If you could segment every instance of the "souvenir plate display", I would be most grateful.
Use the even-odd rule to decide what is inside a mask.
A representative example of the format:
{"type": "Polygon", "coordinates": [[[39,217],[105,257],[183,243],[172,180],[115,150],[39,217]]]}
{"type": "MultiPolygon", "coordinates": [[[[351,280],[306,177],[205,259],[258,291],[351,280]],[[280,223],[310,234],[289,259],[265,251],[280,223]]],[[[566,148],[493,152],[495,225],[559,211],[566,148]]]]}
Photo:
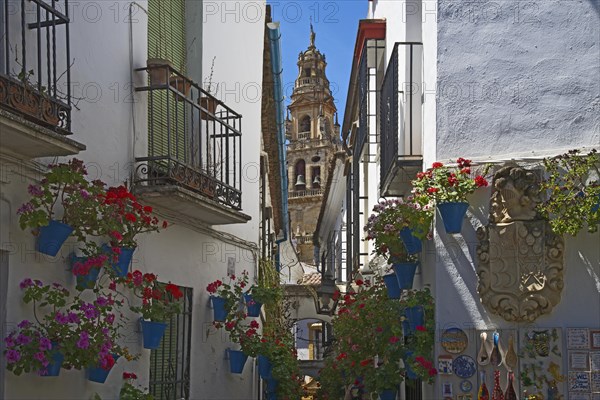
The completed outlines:
{"type": "Polygon", "coordinates": [[[462,355],[455,358],[452,364],[452,369],[455,375],[461,378],[466,379],[472,377],[475,373],[477,369],[476,364],[473,358],[466,355],[462,355]]]}
{"type": "Polygon", "coordinates": [[[464,380],[462,382],[461,380],[460,387],[461,391],[467,393],[472,391],[473,386],[470,380],[464,380]]]}
{"type": "Polygon", "coordinates": [[[449,328],[444,331],[441,336],[441,344],[445,351],[452,354],[458,354],[463,352],[467,348],[469,341],[466,333],[462,329],[456,328],[449,328]]]}

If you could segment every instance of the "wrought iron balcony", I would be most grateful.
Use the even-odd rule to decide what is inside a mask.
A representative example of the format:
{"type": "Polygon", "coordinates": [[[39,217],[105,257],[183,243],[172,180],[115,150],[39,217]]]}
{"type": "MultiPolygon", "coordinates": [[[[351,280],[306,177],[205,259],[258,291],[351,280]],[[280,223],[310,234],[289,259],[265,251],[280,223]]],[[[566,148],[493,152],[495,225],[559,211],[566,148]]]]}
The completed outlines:
{"type": "Polygon", "coordinates": [[[241,116],[209,93],[200,88],[196,83],[168,65],[160,65],[140,69],[136,71],[147,71],[149,75],[149,86],[137,87],[135,91],[147,93],[149,107],[147,157],[136,157],[136,169],[135,186],[138,193],[146,195],[160,207],[169,208],[187,218],[196,218],[210,224],[241,223],[251,218],[238,211],[242,208],[241,116]]]}
{"type": "Polygon", "coordinates": [[[47,0],[7,1],[0,2],[0,85],[0,129],[3,146],[24,156],[33,157],[75,154],[86,147],[71,140],[61,140],[65,136],[71,134],[71,87],[68,1],[47,0]]]}
{"type": "Polygon", "coordinates": [[[381,155],[380,169],[381,179],[381,196],[408,195],[411,190],[411,181],[422,168],[422,74],[422,43],[412,42],[400,42],[395,44],[382,86],[380,109],[381,155]]]}

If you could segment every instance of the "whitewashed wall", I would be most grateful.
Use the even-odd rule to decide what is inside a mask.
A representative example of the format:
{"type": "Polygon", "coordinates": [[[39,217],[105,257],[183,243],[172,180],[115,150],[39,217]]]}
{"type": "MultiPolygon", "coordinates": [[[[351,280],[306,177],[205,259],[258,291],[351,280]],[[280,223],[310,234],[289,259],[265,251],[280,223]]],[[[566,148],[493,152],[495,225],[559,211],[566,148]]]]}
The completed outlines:
{"type": "MultiPolygon", "coordinates": [[[[230,234],[226,237],[208,229],[201,232],[172,224],[166,231],[142,238],[134,257],[134,268],[157,273],[162,280],[193,288],[193,308],[191,378],[191,398],[221,398],[245,400],[256,397],[255,372],[250,358],[242,375],[231,375],[225,355],[225,348],[235,348],[222,333],[211,328],[212,314],[205,288],[208,283],[226,275],[228,258],[235,257],[237,274],[247,269],[253,281],[256,268],[254,249],[258,240],[259,207],[260,99],[265,1],[257,1],[253,9],[263,12],[258,18],[246,2],[227,2],[228,10],[239,8],[238,16],[220,9],[201,21],[209,5],[221,6],[225,4],[192,2],[188,11],[189,35],[190,59],[196,62],[189,67],[195,81],[201,81],[200,51],[202,55],[204,71],[210,71],[212,56],[217,56],[213,81],[220,82],[231,92],[219,97],[243,116],[243,169],[247,175],[243,182],[243,212],[253,217],[249,224],[222,228],[230,234]]],[[[72,75],[75,96],[82,98],[73,114],[73,138],[87,146],[87,150],[78,156],[86,162],[92,179],[99,178],[111,185],[118,185],[130,179],[134,142],[136,155],[145,155],[147,131],[147,101],[144,95],[133,95],[135,103],[131,104],[130,69],[146,66],[147,53],[147,1],[141,0],[132,6],[133,23],[129,24],[129,1],[99,2],[86,0],[77,3],[72,13],[71,35],[72,75]],[[133,62],[130,66],[130,48],[133,62]]],[[[30,308],[21,301],[18,283],[27,276],[49,282],[60,282],[74,289],[74,279],[66,269],[66,257],[75,244],[71,241],[55,259],[44,257],[34,251],[34,238],[28,233],[20,230],[15,210],[27,199],[27,185],[40,176],[35,170],[29,170],[18,163],[14,170],[6,168],[4,159],[2,173],[2,249],[10,250],[7,319],[9,328],[24,318],[31,318],[30,308]]],[[[141,386],[148,386],[150,350],[141,349],[141,335],[132,321],[126,328],[126,345],[143,355],[137,363],[119,360],[104,385],[87,382],[82,371],[62,371],[59,378],[41,378],[26,374],[18,378],[7,371],[5,399],[84,399],[97,393],[104,399],[117,399],[123,371],[136,371],[141,386]]],[[[134,73],[135,85],[145,82],[144,73],[134,73]]]]}

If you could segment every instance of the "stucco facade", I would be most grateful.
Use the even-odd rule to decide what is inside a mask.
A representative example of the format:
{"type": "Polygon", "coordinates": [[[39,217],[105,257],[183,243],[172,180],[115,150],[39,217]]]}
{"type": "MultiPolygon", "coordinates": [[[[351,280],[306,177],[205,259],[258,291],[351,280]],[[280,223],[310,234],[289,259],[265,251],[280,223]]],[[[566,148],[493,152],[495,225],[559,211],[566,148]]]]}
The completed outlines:
{"type": "MultiPolygon", "coordinates": [[[[160,217],[172,222],[166,230],[141,237],[131,268],[156,273],[164,283],[169,281],[192,290],[190,365],[184,375],[189,377],[189,399],[249,399],[258,397],[258,380],[253,359],[249,360],[243,374],[231,375],[225,349],[236,347],[223,332],[212,327],[213,313],[206,287],[208,283],[226,276],[231,266],[237,274],[248,270],[251,282],[255,280],[257,272],[260,213],[259,205],[261,106],[265,28],[265,2],[236,2],[226,11],[223,4],[186,1],[185,5],[187,66],[186,76],[201,86],[210,72],[212,59],[216,57],[212,82],[219,83],[219,91],[211,93],[243,117],[241,144],[241,188],[241,213],[251,217],[248,223],[219,226],[184,217],[174,218],[174,213],[163,213],[161,207],[154,207],[160,217]]],[[[133,90],[147,84],[147,73],[136,69],[145,67],[148,57],[148,0],[133,3],[84,1],[70,5],[70,46],[73,95],[80,99],[72,114],[72,140],[87,146],[87,151],[70,153],[86,162],[90,179],[102,179],[109,185],[131,184],[135,177],[134,158],[148,155],[148,94],[133,90]]],[[[34,252],[34,236],[19,229],[16,211],[28,198],[27,185],[38,182],[48,162],[65,161],[69,157],[29,159],[6,149],[7,143],[1,143],[1,218],[2,280],[1,313],[4,335],[23,319],[32,319],[31,307],[22,303],[19,282],[28,276],[47,283],[59,282],[74,291],[74,279],[67,267],[67,255],[77,247],[71,238],[55,258],[34,252]]],[[[124,344],[141,357],[132,363],[120,358],[104,385],[87,381],[83,370],[62,371],[59,377],[47,378],[26,374],[18,377],[2,368],[0,397],[8,399],[75,399],[90,398],[96,393],[104,399],[117,399],[122,382],[122,371],[135,371],[141,386],[148,387],[150,382],[150,351],[142,348],[140,329],[135,315],[131,315],[125,329],[124,344]]]]}

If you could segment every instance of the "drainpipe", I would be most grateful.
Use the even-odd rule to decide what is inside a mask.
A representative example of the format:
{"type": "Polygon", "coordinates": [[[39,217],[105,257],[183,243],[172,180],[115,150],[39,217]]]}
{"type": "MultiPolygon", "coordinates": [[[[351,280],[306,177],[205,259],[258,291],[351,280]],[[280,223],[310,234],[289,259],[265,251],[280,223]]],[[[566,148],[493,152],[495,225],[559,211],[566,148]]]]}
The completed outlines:
{"type": "Polygon", "coordinates": [[[288,200],[287,196],[288,190],[288,182],[286,162],[285,111],[282,72],[283,72],[281,54],[281,36],[280,27],[278,22],[272,22],[267,24],[268,34],[270,44],[273,80],[274,80],[273,95],[275,101],[278,145],[280,163],[279,164],[281,180],[282,218],[283,235],[276,238],[277,252],[275,258],[277,270],[280,271],[280,244],[288,240],[288,232],[289,228],[288,217],[288,200]]]}

